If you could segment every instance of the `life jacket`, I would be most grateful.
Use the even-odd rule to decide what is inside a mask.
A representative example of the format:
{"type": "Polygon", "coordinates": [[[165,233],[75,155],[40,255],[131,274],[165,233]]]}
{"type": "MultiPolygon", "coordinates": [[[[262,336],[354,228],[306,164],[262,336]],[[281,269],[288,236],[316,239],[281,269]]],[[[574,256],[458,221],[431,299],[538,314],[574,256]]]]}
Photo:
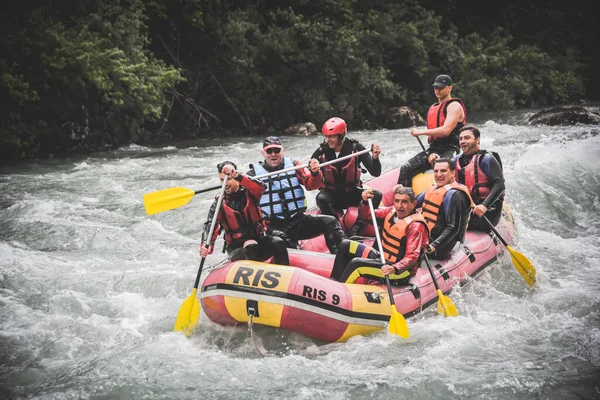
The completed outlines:
{"type": "MultiPolygon", "coordinates": [[[[464,168],[460,166],[459,160],[457,158],[455,173],[455,177],[456,181],[467,186],[470,190],[471,197],[476,204],[479,204],[485,200],[489,194],[491,189],[491,185],[487,176],[481,169],[480,165],[487,152],[484,150],[480,150],[472,156],[471,161],[464,168]]],[[[502,167],[499,155],[495,152],[489,153],[497,159],[502,167]]],[[[504,199],[504,194],[502,194],[501,199],[504,199]]]]}
{"type": "Polygon", "coordinates": [[[422,223],[427,227],[427,222],[420,213],[414,213],[404,218],[397,222],[394,222],[396,212],[392,211],[385,217],[382,229],[382,245],[386,261],[394,264],[404,257],[406,249],[406,232],[410,224],[414,222],[418,223],[422,223]]]}
{"type": "Polygon", "coordinates": [[[225,197],[219,215],[219,220],[225,232],[224,237],[226,244],[229,245],[236,241],[244,241],[250,239],[258,239],[266,228],[265,224],[262,217],[262,211],[251,199],[247,191],[242,194],[246,197],[246,202],[243,210],[239,211],[232,208],[225,197]]]}
{"type": "Polygon", "coordinates": [[[435,184],[431,186],[426,190],[423,201],[422,212],[424,218],[427,222],[428,227],[430,231],[434,228],[439,217],[439,216],[445,196],[450,189],[460,190],[467,194],[470,202],[470,207],[473,208],[474,204],[467,187],[456,182],[451,183],[438,188],[435,184]]]}
{"type": "Polygon", "coordinates": [[[438,148],[446,148],[451,147],[455,148],[457,152],[460,150],[459,141],[459,131],[466,123],[466,108],[462,99],[458,98],[453,98],[441,103],[436,103],[431,106],[428,112],[427,119],[427,129],[434,129],[443,126],[447,115],[447,106],[453,102],[459,102],[463,110],[464,117],[462,121],[459,121],[455,127],[449,135],[445,137],[435,137],[429,136],[428,141],[432,147],[438,148]]]}
{"type": "MultiPolygon", "coordinates": [[[[261,179],[267,184],[267,188],[260,200],[259,204],[264,213],[271,218],[277,218],[287,220],[306,210],[307,208],[305,193],[296,175],[295,170],[261,179]]],[[[257,176],[266,174],[270,172],[265,169],[262,163],[253,163],[251,165],[257,176]]],[[[284,160],[284,169],[294,167],[293,161],[286,157],[284,160]]]]}
{"type": "MultiPolygon", "coordinates": [[[[361,171],[359,167],[359,163],[356,157],[352,157],[345,166],[339,169],[333,164],[322,167],[324,187],[328,190],[335,191],[342,186],[345,192],[352,192],[356,187],[361,185],[360,176],[361,178],[361,171]]],[[[323,143],[321,150],[321,154],[319,157],[319,162],[323,163],[328,161],[322,147],[327,145],[323,143]]],[[[352,143],[352,148],[351,153],[356,153],[358,141],[351,139],[346,139],[352,143]]]]}

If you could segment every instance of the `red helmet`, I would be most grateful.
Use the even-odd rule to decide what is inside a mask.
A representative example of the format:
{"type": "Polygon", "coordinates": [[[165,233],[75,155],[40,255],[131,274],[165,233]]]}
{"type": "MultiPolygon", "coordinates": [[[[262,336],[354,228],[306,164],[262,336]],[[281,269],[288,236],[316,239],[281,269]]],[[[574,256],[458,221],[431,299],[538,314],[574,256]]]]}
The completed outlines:
{"type": "Polygon", "coordinates": [[[331,118],[325,122],[322,128],[322,133],[327,136],[332,135],[343,135],[347,133],[347,126],[344,120],[335,116],[334,118],[331,118]]]}

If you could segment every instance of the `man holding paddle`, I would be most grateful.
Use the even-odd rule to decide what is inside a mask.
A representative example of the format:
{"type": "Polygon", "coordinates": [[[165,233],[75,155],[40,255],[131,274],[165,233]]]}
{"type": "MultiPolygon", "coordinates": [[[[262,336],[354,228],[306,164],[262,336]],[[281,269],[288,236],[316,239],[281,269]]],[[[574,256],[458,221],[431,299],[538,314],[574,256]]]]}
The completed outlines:
{"type": "Polygon", "coordinates": [[[430,107],[427,117],[427,129],[412,129],[410,133],[413,137],[428,136],[429,148],[417,154],[401,166],[397,183],[408,187],[412,187],[412,178],[416,175],[429,169],[436,158],[443,157],[451,158],[459,149],[458,131],[466,124],[466,107],[461,99],[452,97],[453,82],[450,76],[444,74],[437,76],[433,84],[435,95],[438,101],[430,107]]]}
{"type": "MultiPolygon", "coordinates": [[[[337,212],[346,209],[351,206],[359,206],[361,199],[362,188],[361,175],[361,165],[374,177],[380,176],[382,168],[379,158],[381,151],[380,145],[373,143],[372,148],[372,155],[367,152],[358,156],[322,168],[324,186],[319,192],[316,198],[317,205],[322,213],[333,216],[337,218],[337,212]]],[[[313,154],[311,158],[318,159],[321,163],[341,158],[348,155],[357,153],[365,150],[364,146],[356,140],[347,138],[347,125],[343,119],[335,117],[327,120],[322,127],[322,133],[325,138],[321,145],[313,154]]],[[[375,191],[374,203],[377,208],[382,198],[381,192],[375,191]]]]}
{"type": "Polygon", "coordinates": [[[316,159],[311,159],[306,169],[299,161],[294,161],[288,157],[284,157],[285,150],[280,137],[272,136],[266,138],[263,143],[262,154],[265,160],[251,164],[247,176],[258,176],[267,186],[259,201],[259,205],[269,221],[270,228],[277,234],[289,241],[288,245],[294,248],[298,240],[310,239],[323,234],[330,253],[335,254],[340,243],[346,236],[338,220],[330,215],[322,215],[304,214],[307,208],[304,188],[312,190],[322,187],[322,176],[319,163],[316,159]],[[275,173],[281,171],[280,175],[275,173]]]}
{"type": "Polygon", "coordinates": [[[456,165],[455,176],[456,181],[467,186],[476,205],[468,225],[467,230],[490,231],[489,224],[482,218],[483,214],[494,226],[498,225],[502,214],[505,186],[502,169],[497,153],[489,152],[480,148],[480,130],[474,126],[466,126],[460,129],[459,142],[463,153],[455,158],[456,165]]]}
{"type": "MultiPolygon", "coordinates": [[[[393,206],[374,209],[374,215],[381,230],[382,246],[386,263],[382,265],[380,253],[374,248],[365,244],[344,239],[336,256],[331,274],[331,278],[348,283],[361,283],[365,280],[381,282],[387,275],[391,282],[397,284],[406,284],[418,267],[422,249],[428,246],[429,231],[425,220],[420,213],[416,213],[416,198],[412,189],[397,185],[393,188],[393,206]]],[[[362,195],[363,201],[359,209],[359,216],[364,219],[368,219],[370,211],[368,201],[373,198],[373,190],[369,188],[363,191],[362,195]]]]}
{"type": "Polygon", "coordinates": [[[212,234],[208,233],[218,204],[218,198],[213,204],[209,212],[204,228],[200,250],[200,256],[204,258],[213,252],[214,244],[221,231],[225,230],[225,239],[228,256],[232,261],[244,259],[263,261],[273,256],[275,264],[288,265],[289,259],[285,243],[281,238],[265,234],[266,228],[259,202],[266,188],[260,180],[247,176],[238,172],[234,163],[229,161],[224,161],[217,166],[221,181],[229,177],[225,187],[222,205],[218,212],[216,226],[212,234]]]}

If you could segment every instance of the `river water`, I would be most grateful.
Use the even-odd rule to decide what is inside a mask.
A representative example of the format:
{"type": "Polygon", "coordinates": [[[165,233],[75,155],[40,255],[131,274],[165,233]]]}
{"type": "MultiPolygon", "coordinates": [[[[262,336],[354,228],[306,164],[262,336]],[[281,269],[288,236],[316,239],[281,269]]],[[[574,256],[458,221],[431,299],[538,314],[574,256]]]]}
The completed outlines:
{"type": "MultiPolygon", "coordinates": [[[[260,158],[261,138],[196,142],[193,147],[156,149],[134,146],[94,156],[27,163],[0,169],[0,398],[19,399],[339,399],[386,398],[581,399],[600,398],[600,158],[600,126],[532,127],[524,125],[528,113],[522,112],[476,121],[483,131],[482,147],[499,152],[503,159],[509,200],[517,221],[519,241],[514,247],[527,256],[538,270],[538,286],[530,289],[515,270],[508,256],[477,280],[449,294],[461,316],[447,319],[429,310],[408,320],[412,338],[404,340],[384,332],[351,339],[348,343],[325,345],[294,333],[254,326],[253,336],[246,326],[220,327],[202,315],[197,332],[189,339],[172,330],[178,308],[191,292],[199,263],[198,247],[201,229],[213,194],[199,194],[182,208],[150,216],[144,214],[142,194],[175,186],[197,189],[218,184],[215,164],[229,158],[243,168],[260,158]]],[[[382,145],[384,171],[398,165],[420,149],[406,130],[350,132],[365,145],[375,141],[382,145]]],[[[321,140],[316,137],[285,137],[286,154],[305,163],[321,140]]],[[[223,258],[220,252],[208,257],[204,274],[223,258]]]]}

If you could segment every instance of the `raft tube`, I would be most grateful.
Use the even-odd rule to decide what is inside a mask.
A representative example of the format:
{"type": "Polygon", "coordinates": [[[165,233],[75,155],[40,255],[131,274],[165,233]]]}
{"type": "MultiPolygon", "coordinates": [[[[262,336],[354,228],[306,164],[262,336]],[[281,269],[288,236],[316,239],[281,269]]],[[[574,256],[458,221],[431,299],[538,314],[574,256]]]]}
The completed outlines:
{"type": "MultiPolygon", "coordinates": [[[[200,298],[205,314],[213,321],[222,325],[234,325],[248,322],[251,317],[254,324],[286,329],[326,342],[343,342],[356,335],[365,335],[384,329],[390,318],[391,309],[386,286],[382,284],[349,284],[329,280],[335,256],[329,253],[322,235],[316,238],[300,242],[300,250],[289,249],[290,266],[284,266],[252,261],[224,262],[222,266],[210,272],[202,284],[200,298]]],[[[464,243],[457,245],[450,258],[443,260],[430,259],[439,287],[446,295],[455,287],[464,283],[470,278],[475,278],[505,252],[505,247],[493,234],[467,231],[464,243]]],[[[437,302],[437,292],[424,260],[415,276],[411,278],[409,285],[392,287],[397,310],[408,318],[437,302]]],[[[398,168],[367,182],[368,186],[380,190],[383,194],[382,207],[393,204],[392,188],[397,182],[398,168]]],[[[496,228],[511,244],[516,232],[509,206],[505,203],[502,219],[496,228]]],[[[421,174],[413,179],[413,188],[417,194],[422,192],[433,182],[431,174],[421,174]]],[[[373,226],[368,224],[360,234],[364,235],[363,242],[373,244],[373,226]]],[[[356,206],[340,220],[350,224],[352,218],[356,219],[356,206]]],[[[312,208],[309,213],[318,213],[318,209],[312,208]]]]}
{"type": "MultiPolygon", "coordinates": [[[[206,315],[213,321],[222,325],[234,325],[248,322],[251,316],[254,324],[286,329],[326,342],[343,342],[356,335],[365,335],[384,329],[390,317],[390,304],[385,284],[346,284],[328,279],[333,265],[334,255],[301,250],[290,250],[290,267],[246,260],[229,263],[212,271],[203,282],[200,295],[201,303],[206,315]]],[[[467,232],[465,243],[456,249],[450,258],[445,260],[430,259],[440,289],[446,294],[471,277],[476,278],[485,268],[494,263],[505,250],[503,245],[490,234],[478,232],[467,232]]],[[[408,318],[437,302],[437,293],[426,265],[422,264],[408,286],[393,286],[393,292],[397,310],[408,318]]],[[[496,228],[510,241],[514,232],[509,210],[505,210],[505,216],[496,228]]]]}

